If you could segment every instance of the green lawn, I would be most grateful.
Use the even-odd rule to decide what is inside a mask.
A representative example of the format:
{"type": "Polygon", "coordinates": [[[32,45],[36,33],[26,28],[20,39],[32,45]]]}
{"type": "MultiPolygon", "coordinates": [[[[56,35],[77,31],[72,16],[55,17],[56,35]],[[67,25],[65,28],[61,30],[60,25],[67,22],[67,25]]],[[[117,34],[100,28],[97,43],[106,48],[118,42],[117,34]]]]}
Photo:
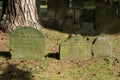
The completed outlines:
{"type": "MultiPolygon", "coordinates": [[[[61,60],[55,59],[55,58],[54,54],[53,57],[46,57],[42,59],[36,60],[11,60],[7,60],[3,58],[0,59],[0,80],[120,80],[120,58],[116,58],[119,56],[103,59],[105,58],[99,58],[86,60],[82,61],[76,60],[71,61],[69,60],[61,60]]],[[[50,53],[54,53],[55,55],[55,52],[59,51],[59,47],[58,49],[59,44],[67,39],[68,35],[69,34],[59,32],[52,30],[46,29],[42,29],[42,31],[45,35],[46,48],[45,51],[46,54],[50,53]]],[[[110,40],[110,42],[114,43],[114,47],[116,46],[115,51],[114,49],[114,54],[116,54],[120,48],[119,44],[120,46],[120,35],[116,35],[116,38],[115,35],[110,35],[105,37],[110,40]],[[116,48],[118,48],[117,51],[116,50],[115,52],[116,48]]]]}

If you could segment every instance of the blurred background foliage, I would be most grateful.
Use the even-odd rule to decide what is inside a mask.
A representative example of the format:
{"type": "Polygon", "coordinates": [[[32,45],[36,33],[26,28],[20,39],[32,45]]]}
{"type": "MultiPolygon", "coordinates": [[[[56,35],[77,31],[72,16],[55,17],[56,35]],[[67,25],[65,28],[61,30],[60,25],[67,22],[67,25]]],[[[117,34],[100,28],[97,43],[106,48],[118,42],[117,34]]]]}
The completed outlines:
{"type": "MultiPolygon", "coordinates": [[[[61,32],[72,33],[76,33],[88,35],[100,35],[101,33],[114,34],[119,33],[120,31],[120,0],[37,0],[38,2],[37,1],[38,12],[40,17],[40,21],[43,26],[50,29],[54,29],[61,32]],[[91,24],[87,26],[86,27],[83,31],[84,24],[85,25],[87,24],[91,24]],[[94,33],[95,34],[90,34],[90,33],[94,33]],[[92,27],[91,25],[92,23],[92,27]],[[92,31],[94,32],[91,32],[92,31]],[[87,33],[84,33],[85,32],[87,33]]],[[[0,1],[0,15],[2,12],[2,1],[0,1]]]]}

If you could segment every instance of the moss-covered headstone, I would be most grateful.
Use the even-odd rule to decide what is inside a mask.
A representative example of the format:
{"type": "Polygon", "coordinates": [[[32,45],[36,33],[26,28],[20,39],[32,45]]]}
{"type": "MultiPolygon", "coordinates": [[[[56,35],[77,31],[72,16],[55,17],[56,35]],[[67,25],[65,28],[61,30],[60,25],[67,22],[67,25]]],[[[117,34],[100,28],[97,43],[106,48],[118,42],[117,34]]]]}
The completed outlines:
{"type": "Polygon", "coordinates": [[[68,19],[68,21],[67,19],[63,26],[63,32],[72,33],[76,32],[75,31],[74,27],[72,26],[74,26],[73,21],[72,19],[68,19]]]}
{"type": "Polygon", "coordinates": [[[71,37],[65,42],[60,45],[60,59],[65,60],[81,60],[90,59],[91,57],[91,45],[89,41],[80,35],[75,35],[71,37]]]}
{"type": "Polygon", "coordinates": [[[80,34],[83,35],[87,36],[91,36],[95,35],[94,24],[93,23],[89,23],[85,22],[87,23],[83,23],[83,25],[82,25],[80,30],[79,31],[80,34]]]}
{"type": "Polygon", "coordinates": [[[17,28],[17,29],[12,31],[10,34],[10,48],[12,56],[12,59],[39,59],[43,57],[44,55],[44,44],[45,40],[44,42],[44,37],[42,33],[36,29],[35,29],[31,27],[23,27],[21,28],[17,28]]]}
{"type": "Polygon", "coordinates": [[[110,57],[112,54],[112,46],[109,41],[108,42],[105,38],[101,37],[100,37],[96,38],[96,39],[93,44],[93,49],[92,47],[94,56],[96,58],[100,57],[98,58],[105,57],[110,57]]]}

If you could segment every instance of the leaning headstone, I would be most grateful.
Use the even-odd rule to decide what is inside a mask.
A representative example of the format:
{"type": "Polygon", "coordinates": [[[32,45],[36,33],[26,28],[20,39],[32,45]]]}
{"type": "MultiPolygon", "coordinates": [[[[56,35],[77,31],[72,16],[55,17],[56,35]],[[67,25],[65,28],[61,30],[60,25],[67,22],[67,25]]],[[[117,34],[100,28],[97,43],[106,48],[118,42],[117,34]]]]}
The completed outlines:
{"type": "Polygon", "coordinates": [[[94,58],[99,58],[106,57],[110,57],[112,54],[112,46],[109,41],[108,41],[104,38],[103,37],[99,37],[97,38],[93,41],[93,45],[92,49],[94,58]]]}
{"type": "Polygon", "coordinates": [[[84,60],[92,58],[91,57],[91,44],[86,40],[88,39],[86,39],[80,35],[74,35],[72,36],[68,39],[68,40],[61,44],[60,45],[60,59],[65,60],[84,60]]]}
{"type": "Polygon", "coordinates": [[[23,28],[18,28],[15,30],[13,30],[10,34],[10,48],[12,56],[12,59],[39,59],[43,57],[44,53],[44,37],[42,33],[36,29],[35,29],[31,27],[21,27],[23,28]]]}

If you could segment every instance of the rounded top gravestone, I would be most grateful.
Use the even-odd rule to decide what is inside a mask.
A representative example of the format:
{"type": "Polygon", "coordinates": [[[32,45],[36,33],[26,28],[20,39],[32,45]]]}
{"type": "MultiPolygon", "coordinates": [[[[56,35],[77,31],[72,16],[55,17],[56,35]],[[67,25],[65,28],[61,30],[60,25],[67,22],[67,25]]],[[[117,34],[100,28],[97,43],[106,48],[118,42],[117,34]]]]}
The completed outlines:
{"type": "Polygon", "coordinates": [[[10,48],[13,60],[14,59],[39,59],[43,57],[44,53],[44,41],[45,43],[44,37],[42,33],[36,29],[31,27],[20,27],[22,28],[18,28],[14,30],[10,33],[10,48]]]}
{"type": "Polygon", "coordinates": [[[111,57],[112,55],[112,46],[110,42],[108,41],[103,37],[98,37],[93,44],[93,50],[94,56],[95,58],[100,57],[98,58],[103,57],[111,57]]]}

